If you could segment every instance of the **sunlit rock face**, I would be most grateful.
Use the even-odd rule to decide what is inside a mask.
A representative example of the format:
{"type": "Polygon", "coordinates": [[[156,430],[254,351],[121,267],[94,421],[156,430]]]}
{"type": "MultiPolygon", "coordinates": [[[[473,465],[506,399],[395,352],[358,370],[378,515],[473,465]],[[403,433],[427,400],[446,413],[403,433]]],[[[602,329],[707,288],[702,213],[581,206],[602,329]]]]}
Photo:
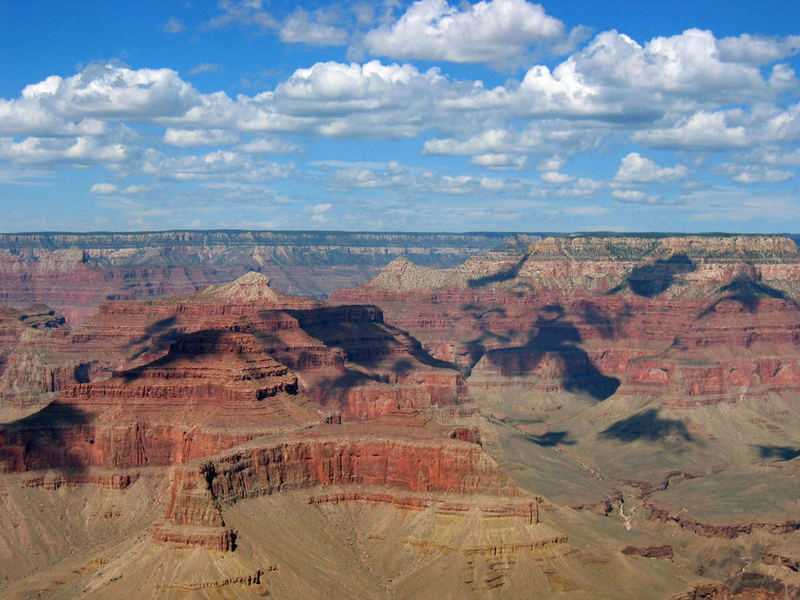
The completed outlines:
{"type": "Polygon", "coordinates": [[[316,232],[287,232],[185,231],[179,232],[103,234],[0,234],[0,302],[19,308],[41,302],[61,313],[71,325],[83,323],[106,299],[135,300],[191,293],[215,284],[225,283],[254,270],[270,278],[274,287],[288,293],[323,297],[338,289],[359,285],[377,274],[383,266],[398,256],[409,256],[419,263],[439,267],[454,266],[473,254],[483,252],[501,243],[504,237],[498,234],[390,234],[316,232]]]}

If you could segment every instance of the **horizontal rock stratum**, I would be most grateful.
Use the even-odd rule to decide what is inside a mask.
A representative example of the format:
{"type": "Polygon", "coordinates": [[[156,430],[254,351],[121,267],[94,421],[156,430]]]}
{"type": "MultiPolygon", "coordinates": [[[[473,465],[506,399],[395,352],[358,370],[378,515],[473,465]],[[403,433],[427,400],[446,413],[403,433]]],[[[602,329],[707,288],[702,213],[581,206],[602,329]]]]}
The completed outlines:
{"type": "Polygon", "coordinates": [[[225,232],[175,232],[148,234],[62,234],[1,236],[0,289],[11,305],[0,308],[0,513],[8,525],[0,534],[0,577],[7,597],[84,597],[479,598],[793,598],[800,593],[794,562],[797,546],[796,481],[800,456],[800,255],[792,239],[780,236],[580,235],[543,238],[482,235],[225,232]],[[329,301],[290,294],[308,274],[307,289],[335,291],[329,301]],[[26,303],[51,299],[53,307],[26,303]]]}

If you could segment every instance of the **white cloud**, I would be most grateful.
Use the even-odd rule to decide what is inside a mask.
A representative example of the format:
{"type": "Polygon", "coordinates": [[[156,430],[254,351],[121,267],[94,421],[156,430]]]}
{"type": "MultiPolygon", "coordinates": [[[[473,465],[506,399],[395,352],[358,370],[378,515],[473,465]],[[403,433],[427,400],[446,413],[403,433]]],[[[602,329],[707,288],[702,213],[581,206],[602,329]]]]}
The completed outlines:
{"type": "Polygon", "coordinates": [[[612,196],[617,199],[624,202],[629,202],[633,203],[642,201],[645,197],[646,194],[640,190],[612,190],[612,196]]]}
{"type": "Polygon", "coordinates": [[[100,195],[111,194],[117,191],[118,187],[114,184],[109,183],[105,182],[100,182],[92,185],[89,191],[91,194],[100,195]]]}
{"type": "Polygon", "coordinates": [[[109,64],[92,64],[77,75],[66,78],[52,76],[40,83],[27,86],[22,90],[22,101],[34,102],[45,108],[64,116],[122,119],[153,118],[181,115],[199,102],[199,94],[190,84],[181,80],[177,73],[170,69],[141,69],[135,70],[109,64]]]}
{"type": "Polygon", "coordinates": [[[184,148],[193,147],[224,145],[229,145],[238,142],[238,135],[229,131],[218,129],[194,130],[185,130],[168,128],[164,135],[164,142],[171,145],[184,148]]]}
{"type": "Polygon", "coordinates": [[[160,178],[179,181],[202,181],[215,180],[219,181],[236,180],[252,182],[261,182],[286,177],[293,171],[295,165],[287,164],[270,163],[255,159],[251,155],[228,151],[218,150],[201,155],[166,158],[151,165],[147,170],[160,178]]]}
{"type": "MultiPolygon", "coordinates": [[[[452,138],[433,138],[426,141],[423,146],[423,154],[436,155],[470,155],[494,153],[526,153],[571,155],[598,147],[607,133],[606,129],[592,127],[585,124],[577,125],[573,123],[551,119],[530,123],[522,130],[498,128],[488,128],[481,132],[468,137],[452,138]]],[[[474,127],[465,127],[468,132],[474,127]]]]}
{"type": "MultiPolygon", "coordinates": [[[[8,100],[0,99],[0,135],[34,135],[55,136],[102,135],[107,129],[106,123],[99,119],[93,118],[72,119],[58,114],[49,107],[43,105],[34,98],[24,97],[17,100],[8,100]]],[[[52,82],[52,77],[47,79],[52,82]]]]}
{"type": "Polygon", "coordinates": [[[765,79],[758,67],[745,62],[727,62],[720,60],[717,41],[711,32],[692,29],[675,36],[654,38],[643,46],[626,35],[613,31],[601,32],[582,50],[575,53],[551,70],[547,65],[535,65],[529,69],[521,82],[485,89],[478,81],[471,92],[449,102],[450,107],[466,110],[505,110],[518,117],[595,118],[619,124],[653,122],[669,113],[687,114],[723,104],[771,100],[798,84],[793,71],[785,66],[776,64],[769,79],[765,79]]]}
{"type": "MultiPolygon", "coordinates": [[[[281,41],[292,43],[303,43],[322,46],[327,45],[344,45],[347,41],[347,31],[316,20],[301,7],[297,7],[294,12],[285,19],[281,26],[279,34],[281,41]]],[[[318,19],[320,15],[315,15],[318,19]]]]}
{"type": "Polygon", "coordinates": [[[614,181],[622,183],[662,183],[684,178],[688,175],[688,169],[683,165],[679,165],[673,168],[665,167],[661,167],[651,160],[643,156],[636,152],[631,152],[622,159],[619,169],[614,177],[614,181]]]}
{"type": "Polygon", "coordinates": [[[537,167],[537,170],[544,171],[559,171],[565,166],[566,160],[558,156],[554,156],[541,162],[537,167]]]}
{"type": "Polygon", "coordinates": [[[323,214],[329,212],[333,207],[333,203],[322,203],[320,204],[315,204],[310,207],[311,212],[318,214],[323,214]]]}
{"type": "Polygon", "coordinates": [[[532,44],[553,44],[562,40],[564,33],[563,22],[547,15],[541,5],[528,3],[524,0],[484,0],[472,5],[468,4],[461,10],[448,4],[445,0],[420,0],[413,3],[397,21],[383,25],[367,33],[363,41],[364,47],[374,55],[427,60],[441,60],[462,63],[502,63],[525,54],[532,44]]]}
{"type": "Polygon", "coordinates": [[[131,185],[119,190],[122,194],[135,195],[147,193],[153,190],[155,186],[145,185],[131,185]]]}
{"type": "Polygon", "coordinates": [[[749,184],[766,182],[769,183],[779,183],[794,178],[794,172],[780,169],[773,168],[763,165],[747,165],[728,163],[717,168],[716,172],[722,173],[730,176],[735,181],[739,183],[749,184]]]}
{"type": "Polygon", "coordinates": [[[17,142],[9,138],[0,138],[0,159],[21,165],[35,164],[48,165],[67,165],[80,166],[101,165],[107,168],[116,167],[130,158],[129,150],[123,144],[117,143],[105,144],[93,138],[84,136],[75,138],[41,138],[29,137],[17,142]]]}
{"type": "Polygon", "coordinates": [[[525,193],[530,189],[530,185],[518,180],[505,178],[477,177],[470,175],[449,175],[436,173],[432,171],[412,171],[395,162],[391,162],[385,165],[357,165],[347,168],[338,168],[330,174],[329,187],[339,190],[384,188],[411,192],[456,195],[466,195],[470,194],[479,196],[514,193],[525,193]]]}
{"type": "Polygon", "coordinates": [[[559,185],[569,183],[574,181],[574,177],[566,174],[555,171],[548,171],[542,173],[540,177],[542,181],[547,183],[559,185]]]}
{"type": "Polygon", "coordinates": [[[718,41],[719,55],[721,60],[729,62],[751,63],[757,65],[772,63],[797,53],[800,49],[800,36],[796,35],[783,38],[743,34],[739,36],[723,38],[718,41]]]}
{"type": "Polygon", "coordinates": [[[738,108],[713,112],[700,111],[679,121],[670,127],[656,128],[635,133],[632,140],[651,146],[658,147],[709,150],[720,150],[742,148],[759,144],[783,142],[792,142],[800,139],[800,104],[795,104],[783,109],[770,104],[756,104],[748,111],[738,108]]]}
{"type": "Polygon", "coordinates": [[[298,146],[286,140],[275,138],[256,138],[237,147],[239,151],[256,154],[271,154],[280,155],[289,154],[298,150],[298,146]]]}
{"type": "Polygon", "coordinates": [[[468,161],[472,164],[492,169],[521,169],[525,167],[527,157],[523,155],[518,155],[506,153],[487,153],[474,156],[468,161]]]}

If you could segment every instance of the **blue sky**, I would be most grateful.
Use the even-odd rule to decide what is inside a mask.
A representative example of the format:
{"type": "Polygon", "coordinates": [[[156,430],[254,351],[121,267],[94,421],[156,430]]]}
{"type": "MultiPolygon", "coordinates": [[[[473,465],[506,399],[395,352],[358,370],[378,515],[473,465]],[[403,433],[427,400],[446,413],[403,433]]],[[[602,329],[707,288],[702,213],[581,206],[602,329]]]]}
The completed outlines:
{"type": "Polygon", "coordinates": [[[0,1],[0,231],[70,231],[238,228],[448,231],[689,231],[800,232],[800,3],[795,1],[649,2],[627,0],[533,3],[524,0],[302,3],[225,0],[218,2],[128,2],[85,0],[78,2],[0,1]]]}

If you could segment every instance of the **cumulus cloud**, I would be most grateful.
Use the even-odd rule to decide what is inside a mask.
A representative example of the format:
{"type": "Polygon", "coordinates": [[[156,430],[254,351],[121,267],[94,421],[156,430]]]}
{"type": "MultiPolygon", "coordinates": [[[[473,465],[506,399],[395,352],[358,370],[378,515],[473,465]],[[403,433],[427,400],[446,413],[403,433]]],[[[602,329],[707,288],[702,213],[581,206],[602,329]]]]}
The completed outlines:
{"type": "Polygon", "coordinates": [[[614,181],[622,183],[663,183],[684,178],[688,175],[688,170],[683,164],[672,168],[666,167],[661,167],[651,160],[636,152],[631,152],[622,159],[619,169],[614,177],[614,181]]]}
{"type": "Polygon", "coordinates": [[[323,214],[329,212],[333,207],[333,203],[321,203],[319,204],[315,204],[310,207],[311,212],[318,214],[323,214]]]}
{"type": "Polygon", "coordinates": [[[612,190],[612,196],[617,199],[623,202],[628,202],[633,203],[640,202],[644,199],[646,195],[644,191],[638,190],[612,190]]]}
{"type": "Polygon", "coordinates": [[[564,27],[562,22],[546,14],[542,6],[522,0],[485,0],[461,9],[449,5],[446,0],[419,0],[412,4],[398,20],[369,31],[363,39],[364,48],[372,54],[401,58],[450,61],[460,63],[502,63],[525,54],[532,44],[553,44],[563,39],[564,27]]]}
{"type": "Polygon", "coordinates": [[[303,43],[320,46],[329,45],[342,45],[346,43],[348,36],[346,30],[318,21],[319,15],[311,15],[301,7],[297,7],[283,22],[280,28],[279,36],[282,41],[292,43],[303,43]]]}
{"type": "Polygon", "coordinates": [[[794,104],[785,109],[769,104],[758,104],[748,111],[738,108],[712,112],[700,111],[682,119],[670,127],[656,128],[635,133],[632,138],[638,142],[655,147],[712,150],[720,150],[741,148],[758,144],[782,142],[792,142],[800,139],[800,104],[794,104]]]}
{"type": "Polygon", "coordinates": [[[547,183],[559,185],[568,183],[573,182],[575,178],[567,174],[555,171],[546,171],[540,176],[541,180],[547,183]]]}
{"type": "Polygon", "coordinates": [[[102,165],[108,168],[117,166],[129,159],[131,154],[123,144],[117,143],[105,144],[93,138],[84,136],[75,138],[39,138],[29,137],[17,142],[7,138],[0,138],[0,160],[23,165],[34,164],[51,165],[66,165],[81,166],[102,165]]]}
{"type": "Polygon", "coordinates": [[[118,190],[118,186],[114,184],[105,182],[101,182],[93,184],[89,190],[91,194],[100,195],[112,194],[118,190]]]}
{"type": "Polygon", "coordinates": [[[464,137],[434,138],[427,140],[423,146],[423,154],[436,155],[470,155],[492,153],[513,153],[522,154],[526,153],[547,154],[559,153],[565,155],[578,153],[598,147],[607,133],[606,129],[586,126],[577,126],[573,123],[550,119],[529,124],[522,130],[511,128],[487,128],[480,133],[464,137]]]}
{"type": "Polygon", "coordinates": [[[258,154],[274,154],[278,155],[289,154],[298,150],[298,146],[286,140],[275,138],[257,138],[240,145],[237,149],[243,152],[258,154]]]}
{"type": "Polygon", "coordinates": [[[773,183],[779,183],[794,178],[794,172],[762,165],[747,165],[728,163],[717,168],[716,172],[728,175],[735,181],[739,183],[750,184],[766,182],[773,183]]]}
{"type": "Polygon", "coordinates": [[[718,45],[720,59],[727,62],[751,63],[757,65],[772,63],[786,58],[800,51],[800,36],[772,37],[747,34],[719,39],[718,45]]]}
{"type": "Polygon", "coordinates": [[[180,115],[199,102],[199,94],[190,84],[182,80],[173,69],[132,69],[111,64],[92,64],[80,73],[70,77],[51,76],[39,83],[26,86],[19,101],[21,106],[28,104],[66,116],[119,119],[156,118],[180,115]]]}
{"type": "Polygon", "coordinates": [[[441,99],[454,97],[472,84],[462,84],[448,80],[435,68],[422,72],[412,65],[384,64],[374,60],[363,64],[328,62],[318,63],[307,69],[298,69],[285,81],[278,85],[270,98],[271,104],[269,109],[291,119],[306,119],[302,125],[326,137],[412,137],[442,121],[441,99]]]}
{"type": "Polygon", "coordinates": [[[337,190],[386,188],[401,191],[456,195],[491,195],[513,193],[524,193],[529,190],[530,185],[518,180],[506,178],[478,177],[463,174],[455,175],[439,174],[429,170],[419,171],[412,171],[395,161],[384,165],[353,165],[352,167],[338,168],[329,175],[329,187],[337,190]]]}
{"type": "Polygon", "coordinates": [[[255,158],[251,155],[221,150],[217,150],[201,155],[197,155],[165,158],[150,165],[147,170],[159,178],[178,181],[228,181],[263,182],[289,176],[294,170],[294,164],[283,164],[266,162],[255,158]]]}
{"type": "Polygon", "coordinates": [[[527,156],[505,153],[487,153],[474,156],[469,160],[470,164],[476,165],[491,169],[520,169],[524,168],[527,160],[527,156]]]}
{"type": "Polygon", "coordinates": [[[545,65],[535,65],[528,70],[522,81],[488,89],[477,83],[471,92],[449,102],[450,107],[466,110],[504,110],[518,117],[558,117],[576,119],[600,119],[619,124],[655,122],[669,113],[685,114],[724,104],[772,100],[798,83],[793,71],[785,65],[774,65],[769,78],[763,76],[758,66],[744,62],[726,62],[719,58],[718,42],[711,32],[691,29],[675,36],[654,38],[643,46],[625,34],[609,31],[600,33],[585,47],[552,69],[545,65]]]}
{"type": "Polygon", "coordinates": [[[164,142],[171,145],[184,148],[193,147],[223,145],[229,145],[238,142],[238,135],[229,131],[218,129],[205,129],[185,130],[168,128],[164,135],[164,142]]]}

